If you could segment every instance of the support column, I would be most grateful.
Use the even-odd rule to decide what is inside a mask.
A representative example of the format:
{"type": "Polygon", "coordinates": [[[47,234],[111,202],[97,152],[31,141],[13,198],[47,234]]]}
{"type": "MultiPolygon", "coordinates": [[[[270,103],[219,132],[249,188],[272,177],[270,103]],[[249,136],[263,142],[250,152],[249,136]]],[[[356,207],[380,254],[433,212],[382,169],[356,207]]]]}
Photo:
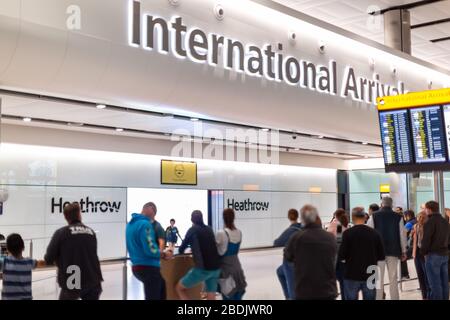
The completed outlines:
{"type": "MultiPolygon", "coordinates": [[[[394,9],[396,10],[391,10],[384,13],[384,37],[385,45],[411,55],[411,18],[409,10],[403,9],[394,9]]],[[[416,188],[419,178],[417,174],[410,174],[409,172],[406,180],[407,186],[407,202],[408,209],[416,210],[417,204],[417,199],[416,188]]],[[[394,194],[394,203],[400,203],[403,197],[399,194],[394,194]]]]}
{"type": "Polygon", "coordinates": [[[444,176],[443,171],[433,171],[434,185],[434,195],[435,201],[439,202],[440,210],[441,214],[445,217],[445,203],[444,182],[444,176]]]}
{"type": "Polygon", "coordinates": [[[384,27],[385,45],[406,53],[411,55],[411,22],[410,11],[403,9],[394,10],[388,11],[384,13],[384,27]]]}

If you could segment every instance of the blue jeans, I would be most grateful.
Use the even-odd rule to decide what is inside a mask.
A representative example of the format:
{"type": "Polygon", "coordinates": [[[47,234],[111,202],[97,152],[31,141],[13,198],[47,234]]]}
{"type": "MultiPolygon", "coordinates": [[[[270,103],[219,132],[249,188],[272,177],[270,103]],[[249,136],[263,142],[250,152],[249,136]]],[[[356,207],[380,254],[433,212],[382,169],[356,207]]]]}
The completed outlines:
{"type": "Polygon", "coordinates": [[[367,286],[367,282],[365,281],[359,281],[344,279],[344,286],[345,296],[346,300],[358,300],[358,295],[359,291],[362,291],[363,299],[364,300],[375,300],[376,298],[376,288],[370,290],[367,286]]]}
{"type": "Polygon", "coordinates": [[[293,264],[283,260],[283,264],[278,267],[277,270],[277,275],[283,290],[284,295],[287,300],[294,300],[295,298],[295,286],[294,275],[293,264]]]}
{"type": "Polygon", "coordinates": [[[429,287],[427,277],[426,275],[425,264],[424,256],[419,253],[418,253],[414,259],[415,267],[416,267],[417,275],[421,291],[423,301],[427,299],[429,295],[429,287]]]}
{"type": "Polygon", "coordinates": [[[429,286],[429,300],[449,300],[449,287],[448,280],[449,282],[448,269],[448,256],[442,256],[434,254],[428,254],[425,258],[425,265],[427,278],[429,286]]]}
{"type": "Polygon", "coordinates": [[[341,296],[341,300],[346,300],[346,295],[345,291],[344,280],[345,264],[340,261],[338,261],[336,265],[336,278],[339,284],[339,287],[341,296]]]}

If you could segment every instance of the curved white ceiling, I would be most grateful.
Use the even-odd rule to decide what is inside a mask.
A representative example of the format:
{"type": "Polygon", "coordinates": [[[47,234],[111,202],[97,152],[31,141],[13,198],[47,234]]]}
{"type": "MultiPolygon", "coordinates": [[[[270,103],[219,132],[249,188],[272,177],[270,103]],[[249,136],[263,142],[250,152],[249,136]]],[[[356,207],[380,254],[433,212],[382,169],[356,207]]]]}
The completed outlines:
{"type": "MultiPolygon", "coordinates": [[[[374,106],[338,96],[326,95],[298,87],[247,76],[219,67],[213,67],[129,46],[128,41],[128,0],[1,0],[0,6],[0,87],[4,88],[150,110],[177,113],[253,125],[379,143],[378,123],[374,106]],[[66,28],[67,7],[74,4],[81,8],[82,29],[75,32],[66,28]]],[[[431,77],[438,87],[450,82],[449,76],[325,30],[247,0],[231,0],[224,2],[225,19],[219,22],[213,14],[214,0],[185,0],[177,7],[171,6],[167,0],[142,0],[143,11],[169,19],[174,15],[182,16],[187,25],[262,46],[267,43],[285,43],[285,53],[321,64],[327,64],[330,59],[338,61],[341,71],[346,66],[353,66],[360,76],[371,78],[373,73],[368,62],[370,56],[376,60],[375,71],[380,74],[383,82],[394,84],[399,80],[404,81],[410,90],[425,90],[431,77]],[[327,46],[326,54],[320,55],[317,50],[318,39],[324,40],[327,46]],[[296,44],[288,43],[288,30],[293,30],[299,35],[296,44]],[[390,71],[394,63],[399,73],[394,77],[390,71]]]]}

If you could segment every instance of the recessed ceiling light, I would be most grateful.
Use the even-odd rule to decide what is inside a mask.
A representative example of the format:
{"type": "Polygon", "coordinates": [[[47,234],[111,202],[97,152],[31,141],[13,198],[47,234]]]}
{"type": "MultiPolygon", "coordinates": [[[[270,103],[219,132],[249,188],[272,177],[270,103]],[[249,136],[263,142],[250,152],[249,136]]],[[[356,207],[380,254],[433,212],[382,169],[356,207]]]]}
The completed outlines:
{"type": "Polygon", "coordinates": [[[97,104],[96,107],[98,109],[105,109],[106,107],[106,105],[102,104],[97,104]]]}
{"type": "Polygon", "coordinates": [[[362,142],[363,145],[368,145],[368,142],[362,142]]]}
{"type": "Polygon", "coordinates": [[[295,148],[294,151],[300,151],[300,148],[295,148]]]}
{"type": "Polygon", "coordinates": [[[69,122],[68,125],[69,126],[77,127],[81,127],[85,124],[81,123],[73,123],[69,122]]]}
{"type": "Polygon", "coordinates": [[[323,135],[319,135],[318,137],[317,135],[317,138],[322,139],[325,137],[323,135]]]}
{"type": "Polygon", "coordinates": [[[123,132],[125,130],[122,128],[116,128],[115,131],[119,132],[123,132]]]}
{"type": "Polygon", "coordinates": [[[33,120],[31,118],[27,117],[26,117],[22,119],[24,122],[30,122],[33,120]]]}
{"type": "Polygon", "coordinates": [[[200,120],[197,118],[191,118],[190,120],[195,122],[200,120]]]}
{"type": "Polygon", "coordinates": [[[271,130],[268,128],[262,128],[261,130],[265,132],[267,132],[271,130]]]}
{"type": "Polygon", "coordinates": [[[337,155],[341,155],[339,153],[335,152],[332,154],[337,155]]]}

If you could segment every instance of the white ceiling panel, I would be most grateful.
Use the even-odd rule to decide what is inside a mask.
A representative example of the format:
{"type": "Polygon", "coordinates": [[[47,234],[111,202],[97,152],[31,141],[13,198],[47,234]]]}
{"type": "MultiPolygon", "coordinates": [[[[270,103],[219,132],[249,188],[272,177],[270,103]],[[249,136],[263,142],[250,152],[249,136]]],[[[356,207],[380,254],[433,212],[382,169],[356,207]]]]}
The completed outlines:
{"type": "MultiPolygon", "coordinates": [[[[112,134],[137,135],[141,136],[147,134],[149,138],[155,139],[154,133],[160,133],[155,138],[166,139],[171,136],[187,135],[204,138],[226,139],[230,129],[241,129],[241,134],[246,132],[247,128],[229,124],[209,122],[195,122],[185,119],[165,117],[148,113],[128,111],[124,109],[107,108],[101,110],[91,105],[17,97],[5,95],[0,97],[2,101],[2,116],[5,121],[23,125],[56,128],[63,128],[67,130],[82,130],[112,134]],[[32,121],[26,123],[20,120],[28,116],[32,121]],[[115,132],[116,128],[124,129],[122,133],[115,132]],[[83,124],[83,126],[70,126],[69,124],[83,124]]],[[[331,139],[307,136],[288,133],[279,133],[279,146],[286,148],[291,148],[291,152],[309,153],[316,154],[324,151],[323,155],[345,158],[382,157],[381,148],[375,145],[366,145],[360,142],[342,141],[331,139]],[[297,148],[301,150],[293,150],[297,148]]],[[[249,135],[236,136],[236,141],[247,142],[249,135]]]]}
{"type": "MultiPolygon", "coordinates": [[[[380,43],[384,43],[383,20],[381,19],[377,30],[373,30],[373,25],[367,23],[370,18],[367,12],[376,8],[383,9],[394,6],[399,5],[417,2],[417,0],[321,0],[317,1],[309,0],[272,0],[314,17],[380,43]]],[[[433,39],[448,37],[450,36],[450,23],[435,25],[423,28],[417,28],[412,30],[412,35],[413,55],[447,69],[450,69],[449,64],[446,59],[450,58],[450,41],[435,43],[429,41],[433,39]]],[[[446,18],[450,18],[450,0],[447,0],[411,9],[411,21],[412,25],[423,23],[446,18]]]]}

